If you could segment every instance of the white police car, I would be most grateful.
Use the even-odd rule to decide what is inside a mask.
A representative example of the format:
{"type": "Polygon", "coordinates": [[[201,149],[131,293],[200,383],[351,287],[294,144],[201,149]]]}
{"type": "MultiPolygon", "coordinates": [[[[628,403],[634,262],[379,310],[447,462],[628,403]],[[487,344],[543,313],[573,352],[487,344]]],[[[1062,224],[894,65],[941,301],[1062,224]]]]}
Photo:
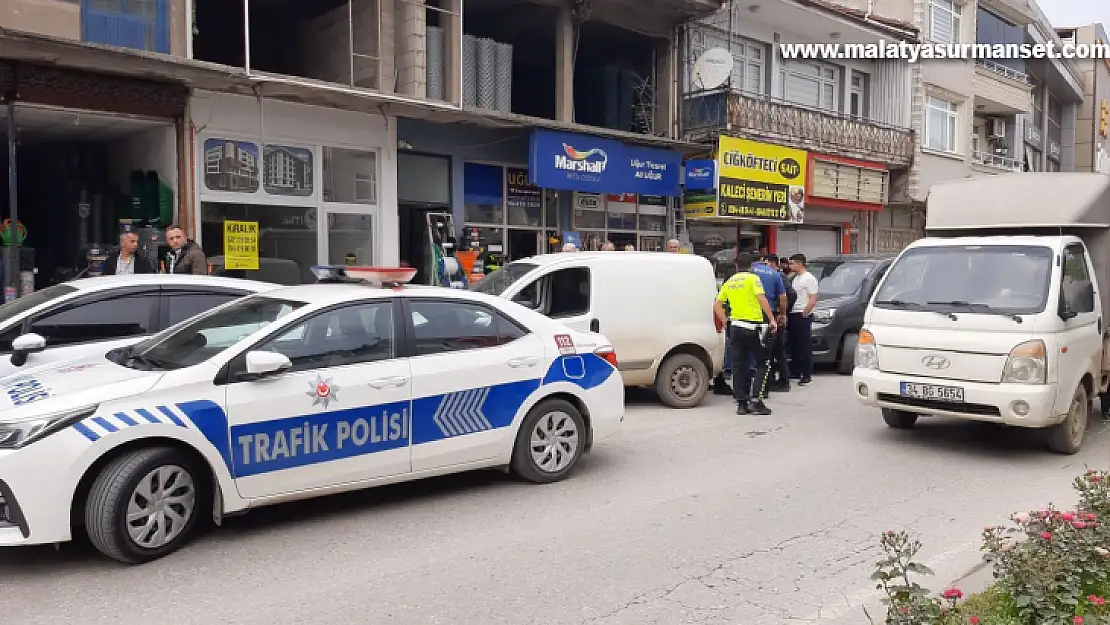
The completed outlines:
{"type": "Polygon", "coordinates": [[[617,432],[624,417],[624,392],[611,347],[603,336],[575,331],[505,299],[464,291],[388,284],[388,280],[410,281],[412,270],[347,270],[385,287],[362,284],[320,284],[283,288],[237,300],[105,356],[44,365],[0,380],[0,547],[65,542],[82,526],[101,553],[132,564],[158,558],[178,548],[205,515],[220,516],[270,504],[478,468],[506,467],[530,482],[550,482],[564,478],[595,442],[617,432]]]}

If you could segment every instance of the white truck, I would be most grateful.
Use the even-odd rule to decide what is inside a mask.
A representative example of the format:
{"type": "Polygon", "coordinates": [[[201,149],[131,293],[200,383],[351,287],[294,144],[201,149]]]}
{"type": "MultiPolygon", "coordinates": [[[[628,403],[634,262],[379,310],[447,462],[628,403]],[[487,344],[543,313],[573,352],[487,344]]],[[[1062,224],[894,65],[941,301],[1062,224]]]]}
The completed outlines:
{"type": "Polygon", "coordinates": [[[916,241],[901,253],[881,281],[869,304],[858,344],[853,380],[855,394],[865,405],[878,408],[889,427],[911,429],[920,416],[939,416],[1045,430],[1050,450],[1073,455],[1082,445],[1096,394],[1102,411],[1110,410],[1107,316],[1110,279],[1110,177],[1098,174],[1070,173],[1024,173],[969,179],[933,185],[927,200],[926,238],[916,241]]]}

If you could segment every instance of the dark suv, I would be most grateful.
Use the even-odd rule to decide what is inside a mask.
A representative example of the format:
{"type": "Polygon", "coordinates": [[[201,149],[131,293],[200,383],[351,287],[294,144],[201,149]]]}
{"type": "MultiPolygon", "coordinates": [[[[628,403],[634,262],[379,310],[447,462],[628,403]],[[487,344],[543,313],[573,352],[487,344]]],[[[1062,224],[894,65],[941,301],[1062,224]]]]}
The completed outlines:
{"type": "Polygon", "coordinates": [[[867,306],[876,286],[891,264],[896,255],[845,254],[811,259],[808,263],[808,269],[819,282],[818,302],[813,312],[812,341],[814,363],[835,363],[839,372],[846,375],[852,373],[859,331],[862,327],[867,306]]]}

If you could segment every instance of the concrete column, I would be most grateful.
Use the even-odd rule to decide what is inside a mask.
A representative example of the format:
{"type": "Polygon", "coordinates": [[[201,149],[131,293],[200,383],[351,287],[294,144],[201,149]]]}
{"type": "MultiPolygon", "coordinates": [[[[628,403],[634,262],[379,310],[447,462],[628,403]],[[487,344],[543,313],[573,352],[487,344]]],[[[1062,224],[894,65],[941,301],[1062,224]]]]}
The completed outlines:
{"type": "Polygon", "coordinates": [[[380,57],[379,67],[381,75],[378,89],[389,94],[397,91],[396,69],[397,65],[396,34],[396,6],[394,0],[376,0],[374,4],[378,5],[381,31],[381,37],[379,53],[380,57]]]}
{"type": "Polygon", "coordinates": [[[427,43],[427,20],[424,0],[397,0],[395,4],[396,19],[395,58],[397,77],[397,93],[422,98],[427,98],[427,61],[426,57],[427,43]]]}
{"type": "Polygon", "coordinates": [[[575,29],[572,19],[570,6],[564,6],[559,9],[556,24],[556,77],[556,87],[555,120],[563,122],[574,122],[574,93],[575,29]]]}
{"type": "Polygon", "coordinates": [[[678,39],[673,38],[659,42],[656,47],[656,64],[654,98],[654,134],[673,138],[677,135],[679,123],[676,117],[680,114],[681,106],[676,87],[676,67],[675,58],[678,56],[676,46],[678,39]]]}
{"type": "Polygon", "coordinates": [[[398,172],[397,129],[397,118],[392,116],[387,118],[387,142],[381,152],[381,177],[382,183],[379,187],[379,213],[376,221],[375,248],[373,255],[374,262],[387,267],[397,267],[400,261],[399,239],[398,172]]]}
{"type": "Polygon", "coordinates": [[[462,0],[446,0],[443,7],[452,14],[441,14],[445,31],[445,87],[444,96],[448,102],[461,105],[462,101],[462,42],[463,30],[462,17],[463,5],[462,0]]]}
{"type": "Polygon", "coordinates": [[[1048,131],[1049,125],[1049,98],[1050,92],[1048,88],[1047,79],[1039,87],[1042,93],[1043,111],[1042,120],[1039,128],[1042,136],[1042,143],[1039,161],[1037,171],[1043,172],[1047,171],[1047,167],[1049,146],[1049,135],[1048,131]]]}

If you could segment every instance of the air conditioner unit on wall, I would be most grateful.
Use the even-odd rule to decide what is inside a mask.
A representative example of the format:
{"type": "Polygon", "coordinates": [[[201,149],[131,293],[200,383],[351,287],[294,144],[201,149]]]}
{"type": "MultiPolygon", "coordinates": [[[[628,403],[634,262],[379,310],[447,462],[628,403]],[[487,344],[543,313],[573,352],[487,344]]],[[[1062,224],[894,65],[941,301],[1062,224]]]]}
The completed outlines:
{"type": "Polygon", "coordinates": [[[1004,119],[998,118],[989,119],[988,132],[988,138],[993,139],[991,140],[1005,139],[1006,135],[1006,124],[1004,119]]]}

